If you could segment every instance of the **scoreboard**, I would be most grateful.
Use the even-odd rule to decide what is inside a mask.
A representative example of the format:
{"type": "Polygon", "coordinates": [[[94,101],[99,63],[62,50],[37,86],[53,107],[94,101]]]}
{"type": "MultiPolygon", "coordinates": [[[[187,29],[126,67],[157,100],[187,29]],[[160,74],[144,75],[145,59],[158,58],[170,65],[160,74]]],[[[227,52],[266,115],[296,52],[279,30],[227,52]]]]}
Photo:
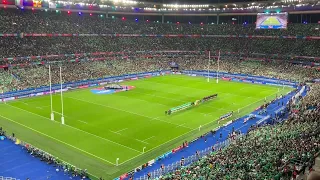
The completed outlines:
{"type": "Polygon", "coordinates": [[[286,29],[287,27],[288,13],[258,13],[257,16],[256,29],[286,29]]]}

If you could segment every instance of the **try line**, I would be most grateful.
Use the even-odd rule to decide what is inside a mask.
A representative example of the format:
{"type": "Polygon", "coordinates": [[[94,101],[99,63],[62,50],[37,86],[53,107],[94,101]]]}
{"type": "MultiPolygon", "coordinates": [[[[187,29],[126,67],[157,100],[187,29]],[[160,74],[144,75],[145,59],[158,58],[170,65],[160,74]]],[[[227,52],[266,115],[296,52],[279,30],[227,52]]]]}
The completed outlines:
{"type": "MultiPolygon", "coordinates": [[[[63,125],[73,129],[83,132],[87,134],[101,139],[112,143],[118,145],[122,147],[124,147],[133,151],[141,153],[142,152],[135,149],[129,147],[116,142],[110,140],[96,135],[85,131],[74,127],[69,125],[65,125],[67,124],[63,125]]],[[[37,116],[47,119],[51,121],[51,119],[41,115],[31,112],[21,108],[17,107],[7,104],[5,105],[7,105],[14,108],[19,109],[21,110],[37,116]]],[[[58,123],[60,124],[59,122],[55,121],[52,122],[58,123]]]]}
{"type": "Polygon", "coordinates": [[[1,117],[19,125],[31,130],[37,133],[52,139],[68,146],[78,150],[82,152],[92,156],[101,160],[109,163],[113,165],[115,165],[115,164],[107,160],[93,154],[81,149],[74,146],[65,142],[55,138],[51,136],[34,129],[30,127],[15,121],[9,118],[2,115],[0,115],[0,117],[1,117]]]}

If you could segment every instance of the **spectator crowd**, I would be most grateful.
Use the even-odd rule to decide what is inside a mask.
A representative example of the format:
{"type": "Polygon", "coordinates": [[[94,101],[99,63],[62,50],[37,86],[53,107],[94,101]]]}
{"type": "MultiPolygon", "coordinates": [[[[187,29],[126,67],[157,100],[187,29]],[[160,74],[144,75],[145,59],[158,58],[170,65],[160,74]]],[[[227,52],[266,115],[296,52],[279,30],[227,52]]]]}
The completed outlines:
{"type": "MultiPolygon", "coordinates": [[[[122,57],[109,59],[107,58],[103,61],[90,61],[86,59],[78,62],[63,62],[51,65],[52,73],[52,80],[53,84],[59,84],[59,66],[62,66],[63,82],[71,82],[94,79],[125,74],[153,71],[166,70],[170,69],[170,65],[173,61],[178,64],[180,70],[208,70],[208,60],[206,56],[207,55],[185,56],[180,55],[175,57],[155,57],[151,59],[141,58],[129,58],[123,59],[122,57]]],[[[219,62],[219,71],[225,72],[249,74],[284,79],[302,82],[309,81],[320,77],[320,72],[318,68],[309,66],[296,65],[286,61],[275,61],[239,60],[237,56],[227,56],[221,58],[219,62]]],[[[43,65],[31,65],[0,70],[0,91],[2,92],[21,90],[32,87],[34,88],[49,85],[48,76],[49,70],[48,65],[43,65]]],[[[210,61],[209,69],[212,71],[217,71],[217,60],[210,61]]]]}
{"type": "MultiPolygon", "coordinates": [[[[158,34],[241,35],[268,36],[315,36],[320,37],[319,24],[289,24],[287,30],[256,30],[254,25],[233,25],[229,24],[217,25],[164,24],[158,23],[132,22],[95,16],[58,14],[54,12],[34,11],[36,12],[12,9],[0,12],[0,33],[19,33],[21,37],[0,37],[0,58],[17,57],[13,59],[0,59],[0,93],[44,86],[48,86],[48,64],[50,64],[53,84],[59,83],[59,67],[62,67],[63,82],[72,82],[126,74],[170,69],[172,62],[178,64],[180,70],[208,70],[216,71],[219,65],[219,71],[264,76],[302,82],[306,82],[320,78],[319,62],[320,53],[319,49],[320,43],[319,39],[303,38],[284,38],[208,37],[137,37],[76,36],[72,37],[22,37],[28,33],[115,34],[158,34]],[[33,56],[45,56],[47,55],[62,55],[49,58],[31,58],[21,59],[18,57],[33,56]],[[114,52],[109,54],[91,54],[96,52],[114,52]],[[218,50],[222,50],[221,56],[217,62],[218,50]],[[209,49],[212,53],[210,62],[208,55],[209,49]],[[303,59],[306,63],[296,64],[303,59]]],[[[320,84],[311,85],[308,95],[295,105],[289,104],[290,115],[287,121],[274,125],[267,125],[260,127],[255,127],[245,136],[237,140],[227,148],[211,154],[191,165],[177,170],[171,174],[164,175],[161,179],[169,180],[192,179],[289,179],[300,171],[312,165],[311,161],[320,149],[319,123],[320,105],[320,84]]],[[[86,175],[85,171],[79,171],[34,147],[26,146],[27,152],[49,163],[55,164],[61,169],[79,175],[86,175]]]]}
{"type": "Polygon", "coordinates": [[[80,15],[77,13],[72,13],[68,14],[65,12],[57,12],[53,10],[45,11],[36,11],[16,9],[6,9],[5,11],[1,11],[0,22],[1,20],[0,31],[2,33],[68,33],[75,34],[79,33],[88,34],[106,34],[110,33],[131,34],[205,34],[228,35],[242,35],[246,34],[255,35],[264,35],[271,36],[275,35],[304,36],[320,36],[319,25],[315,24],[288,24],[288,29],[283,31],[273,30],[256,30],[255,24],[237,24],[230,26],[230,24],[224,24],[214,25],[202,24],[162,23],[147,22],[142,20],[138,21],[112,18],[95,14],[90,15],[85,13],[80,15]]]}
{"type": "Polygon", "coordinates": [[[296,104],[288,104],[290,115],[286,121],[273,125],[264,125],[260,127],[252,127],[248,134],[237,140],[228,147],[212,153],[206,156],[190,166],[182,167],[170,174],[165,175],[159,178],[163,180],[180,180],[203,179],[231,179],[263,179],[286,180],[295,179],[300,172],[305,172],[305,170],[312,170],[315,158],[319,154],[320,148],[320,130],[319,126],[320,118],[320,84],[315,84],[310,87],[308,95],[296,104]]]}
{"type": "Polygon", "coordinates": [[[320,57],[320,53],[318,50],[320,43],[319,39],[295,39],[273,38],[259,38],[237,37],[201,37],[197,38],[193,37],[128,37],[82,36],[78,37],[26,37],[22,38],[16,37],[0,37],[0,57],[5,58],[11,57],[32,56],[85,53],[102,52],[126,52],[149,51],[162,51],[166,50],[177,51],[193,51],[220,50],[224,52],[235,52],[242,53],[244,57],[251,56],[255,54],[273,54],[288,57],[300,56],[315,57],[320,57]]]}

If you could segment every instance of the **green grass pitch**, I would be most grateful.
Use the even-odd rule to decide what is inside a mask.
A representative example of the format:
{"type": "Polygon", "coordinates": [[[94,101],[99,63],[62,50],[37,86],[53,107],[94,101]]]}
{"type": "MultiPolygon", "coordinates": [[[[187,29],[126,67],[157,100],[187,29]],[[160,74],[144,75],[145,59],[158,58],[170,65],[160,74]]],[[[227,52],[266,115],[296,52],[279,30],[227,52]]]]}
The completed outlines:
{"type": "Polygon", "coordinates": [[[281,25],[281,24],[277,18],[272,16],[268,17],[262,24],[263,25],[281,25]]]}
{"type": "Polygon", "coordinates": [[[176,147],[186,140],[191,140],[218,126],[217,119],[221,116],[231,111],[236,112],[234,118],[239,117],[253,110],[264,103],[265,97],[269,100],[275,98],[276,94],[285,94],[292,90],[288,88],[244,83],[221,81],[218,83],[213,79],[208,83],[205,77],[193,77],[182,75],[167,75],[152,78],[122,82],[122,84],[136,86],[133,90],[106,95],[93,94],[89,89],[80,89],[64,93],[64,109],[66,126],[60,124],[61,110],[59,94],[53,95],[53,106],[55,113],[55,121],[50,121],[50,96],[45,96],[23,99],[0,105],[0,125],[9,132],[14,132],[18,138],[46,151],[51,154],[80,168],[86,169],[96,177],[103,177],[107,179],[112,179],[176,147]],[[170,108],[217,93],[217,98],[204,104],[177,113],[170,116],[165,115],[165,111],[170,108]],[[115,166],[116,158],[119,158],[119,166],[115,166]],[[203,126],[199,132],[199,125],[203,126]],[[145,146],[145,153],[142,152],[145,146]]]}

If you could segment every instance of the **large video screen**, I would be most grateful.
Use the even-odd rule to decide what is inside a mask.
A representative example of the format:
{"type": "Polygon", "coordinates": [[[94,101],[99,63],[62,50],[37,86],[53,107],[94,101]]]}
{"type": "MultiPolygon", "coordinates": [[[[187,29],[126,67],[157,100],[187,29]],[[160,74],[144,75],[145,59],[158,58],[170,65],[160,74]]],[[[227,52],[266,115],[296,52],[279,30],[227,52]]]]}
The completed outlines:
{"type": "Polygon", "coordinates": [[[288,14],[286,13],[258,13],[257,16],[256,29],[286,29],[287,27],[287,22],[288,14]]]}

